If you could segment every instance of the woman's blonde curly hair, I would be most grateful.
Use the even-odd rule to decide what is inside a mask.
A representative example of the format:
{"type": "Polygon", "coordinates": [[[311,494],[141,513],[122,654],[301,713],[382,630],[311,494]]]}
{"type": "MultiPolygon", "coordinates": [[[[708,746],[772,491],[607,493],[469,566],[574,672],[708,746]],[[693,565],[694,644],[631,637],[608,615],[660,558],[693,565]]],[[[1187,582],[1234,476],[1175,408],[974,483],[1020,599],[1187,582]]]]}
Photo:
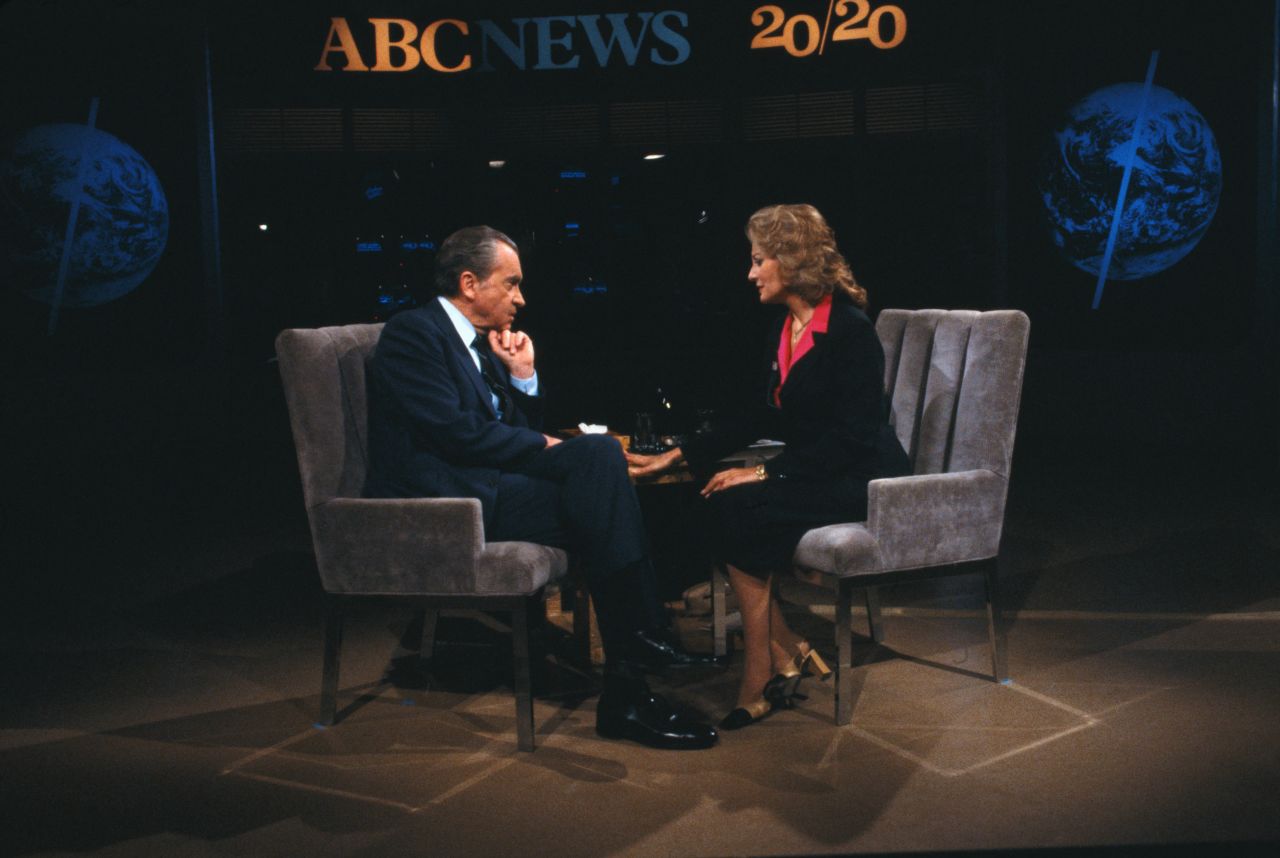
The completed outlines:
{"type": "Polygon", "coordinates": [[[857,284],[847,262],[836,246],[834,232],[815,207],[805,204],[768,205],[751,216],[746,227],[746,235],[768,256],[778,259],[785,288],[813,306],[838,288],[859,308],[865,309],[868,303],[866,290],[857,284]]]}

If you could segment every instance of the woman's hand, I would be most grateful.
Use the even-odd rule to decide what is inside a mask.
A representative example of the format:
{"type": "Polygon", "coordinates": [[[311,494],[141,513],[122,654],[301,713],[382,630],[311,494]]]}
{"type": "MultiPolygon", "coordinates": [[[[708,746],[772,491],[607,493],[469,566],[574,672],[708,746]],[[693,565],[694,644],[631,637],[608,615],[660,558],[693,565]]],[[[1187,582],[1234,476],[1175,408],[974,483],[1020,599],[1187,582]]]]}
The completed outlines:
{"type": "Polygon", "coordinates": [[[628,473],[633,478],[647,476],[660,473],[675,467],[683,460],[683,452],[677,447],[664,453],[655,455],[646,455],[627,452],[625,454],[628,465],[628,473]]]}
{"type": "Polygon", "coordinates": [[[715,474],[702,489],[700,493],[704,498],[723,490],[739,485],[752,482],[758,482],[760,478],[755,467],[741,467],[728,469],[715,474]]]}

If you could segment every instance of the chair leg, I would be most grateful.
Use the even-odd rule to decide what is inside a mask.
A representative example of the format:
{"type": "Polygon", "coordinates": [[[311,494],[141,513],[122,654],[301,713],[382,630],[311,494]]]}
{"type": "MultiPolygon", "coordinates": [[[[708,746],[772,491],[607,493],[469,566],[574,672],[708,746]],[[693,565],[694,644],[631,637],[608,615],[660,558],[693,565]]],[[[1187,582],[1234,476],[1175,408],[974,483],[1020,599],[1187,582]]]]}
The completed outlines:
{"type": "Polygon", "coordinates": [[[1008,682],[1006,627],[1003,617],[999,596],[998,557],[986,563],[984,572],[989,640],[991,649],[993,680],[999,683],[1008,682]]]}
{"type": "Polygon", "coordinates": [[[726,656],[728,651],[727,636],[727,582],[724,567],[717,562],[712,568],[711,589],[714,656],[721,657],[726,656]]]}
{"type": "Polygon", "coordinates": [[[576,588],[572,583],[575,579],[574,575],[572,572],[567,582],[561,586],[559,594],[559,607],[561,613],[573,613],[575,605],[576,588]]]}
{"type": "Polygon", "coordinates": [[[419,658],[424,662],[432,657],[440,612],[435,609],[428,608],[424,610],[423,617],[421,640],[419,652],[419,658]]]}
{"type": "Polygon", "coordinates": [[[835,684],[835,720],[838,725],[850,724],[857,697],[861,689],[863,678],[862,671],[855,672],[852,657],[852,592],[855,586],[850,579],[839,579],[837,583],[835,626],[837,658],[835,684]]]}
{"type": "Polygon", "coordinates": [[[337,705],[337,694],[339,679],[339,665],[344,617],[344,602],[343,597],[331,594],[326,596],[326,614],[324,636],[324,646],[319,725],[330,726],[335,722],[337,705]]]}
{"type": "Polygon", "coordinates": [[[512,623],[514,687],[516,701],[516,721],[518,748],[522,751],[534,751],[534,726],[531,681],[529,613],[534,600],[541,604],[541,592],[535,596],[520,600],[512,609],[512,623]]]}
{"type": "Polygon", "coordinates": [[[884,639],[884,634],[878,590],[876,587],[866,587],[864,591],[869,625],[869,635],[876,644],[882,643],[884,639]]]}
{"type": "Polygon", "coordinates": [[[573,592],[572,600],[574,645],[578,651],[577,657],[581,665],[589,669],[592,664],[592,642],[591,625],[592,605],[585,572],[576,557],[571,556],[569,579],[573,592]]]}

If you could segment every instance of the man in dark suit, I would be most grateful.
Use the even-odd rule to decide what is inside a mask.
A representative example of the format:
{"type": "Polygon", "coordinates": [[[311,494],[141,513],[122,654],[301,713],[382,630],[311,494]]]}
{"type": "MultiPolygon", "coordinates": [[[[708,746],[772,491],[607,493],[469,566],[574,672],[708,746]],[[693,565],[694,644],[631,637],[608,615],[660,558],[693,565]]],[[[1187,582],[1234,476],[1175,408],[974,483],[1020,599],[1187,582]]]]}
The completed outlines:
{"type": "Polygon", "coordinates": [[[670,641],[647,554],[641,514],[620,444],[610,436],[584,435],[564,441],[541,432],[542,400],[531,338],[510,326],[524,301],[518,248],[510,238],[486,226],[461,229],[443,242],[437,254],[435,284],[441,295],[424,306],[397,314],[385,326],[370,365],[369,472],[364,494],[371,497],[477,497],[482,505],[486,538],[491,541],[526,541],[566,548],[580,558],[586,570],[606,655],[605,686],[597,708],[597,733],[610,738],[628,738],[656,747],[685,749],[711,746],[717,739],[714,729],[680,715],[647,687],[642,671],[711,661],[685,653],[670,641]]]}

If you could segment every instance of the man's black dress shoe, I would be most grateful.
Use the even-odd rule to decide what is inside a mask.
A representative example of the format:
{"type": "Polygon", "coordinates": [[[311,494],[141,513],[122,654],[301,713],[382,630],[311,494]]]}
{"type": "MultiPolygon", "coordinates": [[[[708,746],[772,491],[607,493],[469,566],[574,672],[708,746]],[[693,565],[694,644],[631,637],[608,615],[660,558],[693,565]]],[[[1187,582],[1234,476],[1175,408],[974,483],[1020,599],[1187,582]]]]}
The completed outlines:
{"type": "Polygon", "coordinates": [[[596,731],[601,737],[613,739],[628,739],[653,748],[672,750],[688,750],[709,748],[716,744],[719,735],[712,726],[692,720],[676,712],[664,698],[642,686],[628,690],[606,688],[598,701],[596,731]]]}
{"type": "Polygon", "coordinates": [[[669,667],[678,668],[723,664],[725,659],[708,654],[696,654],[687,652],[670,641],[660,632],[636,631],[624,659],[637,666],[652,670],[669,667]]]}

